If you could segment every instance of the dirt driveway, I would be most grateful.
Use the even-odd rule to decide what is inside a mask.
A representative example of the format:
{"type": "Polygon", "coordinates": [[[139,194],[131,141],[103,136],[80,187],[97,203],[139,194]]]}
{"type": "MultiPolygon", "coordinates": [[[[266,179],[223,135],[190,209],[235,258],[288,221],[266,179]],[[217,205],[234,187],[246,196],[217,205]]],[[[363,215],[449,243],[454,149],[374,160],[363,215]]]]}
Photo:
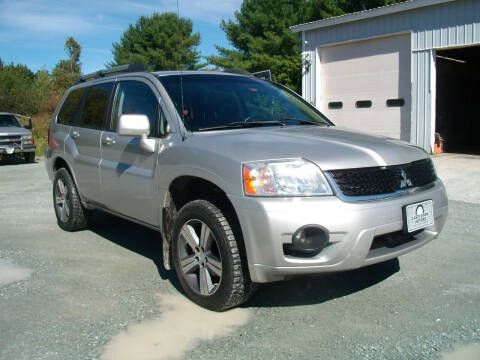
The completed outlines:
{"type": "Polygon", "coordinates": [[[163,359],[167,358],[204,359],[435,359],[454,349],[445,358],[458,358],[459,354],[479,359],[480,327],[480,235],[479,158],[446,155],[435,158],[439,174],[444,180],[450,196],[450,214],[444,231],[440,237],[422,248],[397,260],[356,271],[319,277],[309,277],[262,286],[254,298],[244,307],[220,314],[208,312],[193,305],[182,296],[172,274],[163,270],[161,263],[161,244],[158,233],[110,216],[101,216],[90,230],[74,233],[62,232],[56,224],[51,202],[51,186],[42,163],[0,166],[0,360],[33,359],[163,359]]]}

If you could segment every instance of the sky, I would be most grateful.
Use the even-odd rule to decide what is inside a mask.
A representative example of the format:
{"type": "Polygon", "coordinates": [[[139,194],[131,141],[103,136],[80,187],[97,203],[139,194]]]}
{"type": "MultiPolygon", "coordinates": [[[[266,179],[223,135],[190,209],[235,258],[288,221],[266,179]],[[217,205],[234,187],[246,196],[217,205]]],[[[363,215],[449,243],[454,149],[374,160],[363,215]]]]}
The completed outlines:
{"type": "MultiPolygon", "coordinates": [[[[60,59],[67,59],[67,54],[63,48],[67,36],[73,36],[82,46],[81,60],[83,73],[90,73],[105,68],[105,64],[113,60],[111,52],[113,42],[119,42],[122,33],[142,15],[149,15],[154,12],[177,11],[177,0],[13,0],[0,0],[0,58],[5,63],[13,62],[26,65],[34,72],[43,68],[50,71],[60,59]]],[[[216,54],[215,45],[231,47],[219,25],[222,19],[228,20],[233,18],[234,11],[240,8],[242,0],[178,0],[180,16],[191,19],[193,23],[193,31],[200,33],[201,43],[198,49],[203,56],[216,54]]]]}

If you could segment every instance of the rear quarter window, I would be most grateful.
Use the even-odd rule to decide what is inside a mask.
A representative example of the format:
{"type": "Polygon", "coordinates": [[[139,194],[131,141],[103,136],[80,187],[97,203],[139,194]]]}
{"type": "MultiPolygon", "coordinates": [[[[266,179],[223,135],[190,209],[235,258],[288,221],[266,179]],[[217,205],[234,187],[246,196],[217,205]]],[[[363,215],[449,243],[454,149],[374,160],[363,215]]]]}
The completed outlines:
{"type": "Polygon", "coordinates": [[[61,124],[70,125],[73,121],[73,119],[78,108],[85,88],[79,88],[81,89],[76,89],[70,92],[63,104],[57,116],[57,123],[61,124]]]}

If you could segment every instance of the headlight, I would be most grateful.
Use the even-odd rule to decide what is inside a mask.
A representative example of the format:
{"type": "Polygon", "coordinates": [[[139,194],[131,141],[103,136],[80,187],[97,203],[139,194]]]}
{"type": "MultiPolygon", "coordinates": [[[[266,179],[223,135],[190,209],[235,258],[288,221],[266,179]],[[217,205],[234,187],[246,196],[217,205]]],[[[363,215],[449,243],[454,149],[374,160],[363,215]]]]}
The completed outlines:
{"type": "Polygon", "coordinates": [[[33,139],[32,135],[22,135],[22,143],[27,145],[29,144],[33,144],[33,139]]]}
{"type": "Polygon", "coordinates": [[[332,191],[325,177],[319,167],[309,161],[301,159],[287,159],[281,160],[250,162],[243,164],[243,178],[245,195],[270,196],[304,196],[333,195],[332,191]]]}

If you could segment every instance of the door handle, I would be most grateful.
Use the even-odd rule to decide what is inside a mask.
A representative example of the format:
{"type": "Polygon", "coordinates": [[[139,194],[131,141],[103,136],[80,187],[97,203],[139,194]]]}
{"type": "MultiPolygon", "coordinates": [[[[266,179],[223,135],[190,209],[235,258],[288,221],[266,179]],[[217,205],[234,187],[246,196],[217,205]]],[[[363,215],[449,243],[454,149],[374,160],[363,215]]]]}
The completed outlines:
{"type": "Polygon", "coordinates": [[[103,139],[102,143],[107,146],[110,146],[116,143],[115,138],[108,136],[103,139]]]}
{"type": "Polygon", "coordinates": [[[71,137],[75,139],[79,137],[80,135],[80,133],[78,131],[74,130],[71,132],[71,137]]]}

